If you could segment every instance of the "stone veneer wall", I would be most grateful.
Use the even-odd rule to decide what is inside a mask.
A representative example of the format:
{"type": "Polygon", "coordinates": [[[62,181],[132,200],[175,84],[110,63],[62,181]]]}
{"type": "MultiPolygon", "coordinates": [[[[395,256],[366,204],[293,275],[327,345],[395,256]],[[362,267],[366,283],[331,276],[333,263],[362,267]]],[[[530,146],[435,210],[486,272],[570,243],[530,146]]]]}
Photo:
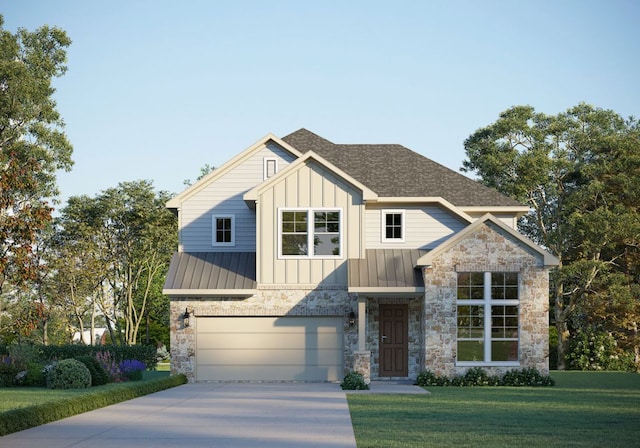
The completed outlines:
{"type": "MultiPolygon", "coordinates": [[[[520,290],[519,319],[520,330],[519,347],[520,367],[534,367],[545,374],[549,372],[548,357],[548,269],[544,268],[541,255],[528,251],[522,244],[509,235],[505,236],[497,227],[489,224],[463,239],[433,260],[433,265],[423,270],[425,285],[425,304],[423,312],[425,340],[424,367],[439,375],[452,375],[464,373],[469,367],[456,367],[457,339],[456,300],[457,272],[491,272],[508,271],[520,273],[519,286],[520,290]]],[[[499,374],[510,368],[486,366],[486,370],[492,374],[499,374]]]]}
{"type": "Polygon", "coordinates": [[[195,380],[196,329],[198,317],[210,316],[344,316],[344,372],[351,371],[354,361],[353,354],[357,347],[357,327],[349,327],[347,316],[351,310],[357,310],[357,297],[344,289],[312,287],[305,289],[295,289],[279,286],[278,289],[259,289],[256,295],[248,298],[224,297],[217,298],[206,297],[172,298],[170,308],[171,366],[171,374],[184,373],[191,383],[195,380]],[[185,329],[182,318],[186,307],[191,314],[191,325],[185,329]]]}

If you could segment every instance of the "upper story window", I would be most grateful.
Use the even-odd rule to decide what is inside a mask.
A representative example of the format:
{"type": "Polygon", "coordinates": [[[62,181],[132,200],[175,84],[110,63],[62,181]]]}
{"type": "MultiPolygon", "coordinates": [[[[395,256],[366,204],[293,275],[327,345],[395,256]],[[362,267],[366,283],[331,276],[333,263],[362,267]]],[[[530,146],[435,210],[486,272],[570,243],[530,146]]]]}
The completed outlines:
{"type": "Polygon", "coordinates": [[[213,238],[212,245],[217,246],[235,246],[235,219],[234,215],[213,215],[212,219],[213,229],[213,238]]]}
{"type": "Polygon", "coordinates": [[[265,180],[271,177],[277,173],[278,169],[278,163],[277,158],[265,157],[263,160],[263,179],[265,180]]]}
{"type": "Polygon", "coordinates": [[[279,214],[279,226],[280,230],[279,253],[280,257],[307,258],[311,257],[318,258],[337,258],[341,256],[341,209],[325,209],[297,208],[295,209],[280,209],[279,214]]]}
{"type": "Polygon", "coordinates": [[[514,272],[458,272],[457,293],[457,362],[472,364],[504,363],[510,365],[518,362],[519,320],[519,297],[518,274],[514,272]]]}
{"type": "Polygon", "coordinates": [[[405,237],[405,223],[404,210],[382,210],[382,242],[403,242],[405,237]]]}

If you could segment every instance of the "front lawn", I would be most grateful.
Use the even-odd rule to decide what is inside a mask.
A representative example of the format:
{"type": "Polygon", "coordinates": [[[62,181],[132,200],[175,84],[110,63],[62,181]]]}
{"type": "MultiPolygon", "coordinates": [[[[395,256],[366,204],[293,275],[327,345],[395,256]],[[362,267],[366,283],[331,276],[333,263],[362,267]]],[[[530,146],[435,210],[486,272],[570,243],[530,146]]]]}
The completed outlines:
{"type": "Polygon", "coordinates": [[[469,446],[542,448],[561,447],[639,446],[640,434],[640,375],[620,372],[552,372],[556,387],[534,388],[494,387],[429,387],[430,395],[347,395],[358,447],[465,447],[469,446]]]}

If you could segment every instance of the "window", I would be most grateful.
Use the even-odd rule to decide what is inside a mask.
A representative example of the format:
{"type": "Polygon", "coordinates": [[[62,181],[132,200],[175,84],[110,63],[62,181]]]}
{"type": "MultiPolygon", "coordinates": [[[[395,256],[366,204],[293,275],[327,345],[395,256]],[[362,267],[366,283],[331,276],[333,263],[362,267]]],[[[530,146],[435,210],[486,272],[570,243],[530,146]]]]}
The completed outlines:
{"type": "Polygon", "coordinates": [[[404,210],[382,210],[382,242],[404,242],[404,210]]]}
{"type": "Polygon", "coordinates": [[[212,244],[215,246],[235,246],[235,231],[234,227],[235,223],[235,219],[233,215],[213,215],[212,219],[213,223],[213,240],[212,244]]]}
{"type": "Polygon", "coordinates": [[[328,209],[291,209],[287,210],[280,210],[280,257],[314,257],[333,258],[341,256],[341,234],[340,210],[328,209]]]}
{"type": "Polygon", "coordinates": [[[518,303],[519,297],[518,274],[514,272],[497,272],[489,273],[466,272],[458,273],[457,296],[457,359],[459,363],[504,363],[508,365],[518,361],[518,303]]]}
{"type": "Polygon", "coordinates": [[[263,179],[265,180],[271,177],[276,174],[278,170],[277,159],[275,158],[270,158],[268,157],[263,159],[263,179]]]}

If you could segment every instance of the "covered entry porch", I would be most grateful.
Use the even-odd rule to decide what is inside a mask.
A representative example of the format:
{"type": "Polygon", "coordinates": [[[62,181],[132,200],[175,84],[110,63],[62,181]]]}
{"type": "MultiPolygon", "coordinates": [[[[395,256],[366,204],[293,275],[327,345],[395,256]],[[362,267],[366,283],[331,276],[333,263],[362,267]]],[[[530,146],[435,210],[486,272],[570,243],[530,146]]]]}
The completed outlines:
{"type": "Polygon", "coordinates": [[[415,379],[424,366],[424,334],[423,329],[424,315],[424,282],[421,268],[417,267],[417,259],[428,251],[420,250],[388,249],[390,250],[367,250],[366,259],[358,260],[349,260],[349,293],[356,293],[358,306],[357,319],[357,347],[353,353],[353,370],[362,374],[366,381],[377,380],[398,380],[415,379]]]}

